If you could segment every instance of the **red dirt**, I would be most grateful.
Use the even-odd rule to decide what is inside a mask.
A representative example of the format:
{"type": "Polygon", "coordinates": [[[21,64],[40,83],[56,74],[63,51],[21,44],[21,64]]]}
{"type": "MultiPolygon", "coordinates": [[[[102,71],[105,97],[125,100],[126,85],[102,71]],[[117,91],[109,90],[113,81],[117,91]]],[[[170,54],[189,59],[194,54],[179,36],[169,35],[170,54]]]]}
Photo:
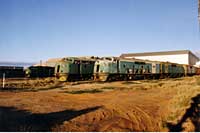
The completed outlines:
{"type": "MultiPolygon", "coordinates": [[[[28,111],[32,114],[45,114],[67,110],[79,111],[80,114],[78,114],[72,118],[64,120],[60,123],[55,123],[50,127],[50,131],[168,131],[168,128],[163,126],[163,121],[169,114],[171,110],[169,107],[171,101],[176,94],[177,90],[169,89],[171,88],[166,89],[166,84],[167,86],[169,81],[160,81],[153,83],[154,82],[139,81],[139,84],[135,84],[135,82],[132,84],[123,84],[123,82],[118,82],[99,84],[94,83],[94,84],[66,85],[62,87],[62,89],[57,88],[57,89],[42,91],[33,92],[29,91],[25,92],[0,92],[0,107],[12,107],[18,110],[24,110],[28,111]],[[101,90],[101,88],[106,86],[111,86],[115,87],[109,90],[97,93],[92,93],[72,94],[68,93],[72,90],[84,90],[87,88],[95,87],[101,90]],[[88,111],[84,114],[83,110],[91,108],[95,108],[94,110],[88,111]],[[158,83],[162,82],[162,84],[158,83]]],[[[182,85],[186,81],[171,81],[169,82],[174,82],[175,85],[182,85]]],[[[193,80],[188,80],[188,82],[192,82],[193,80]]]]}

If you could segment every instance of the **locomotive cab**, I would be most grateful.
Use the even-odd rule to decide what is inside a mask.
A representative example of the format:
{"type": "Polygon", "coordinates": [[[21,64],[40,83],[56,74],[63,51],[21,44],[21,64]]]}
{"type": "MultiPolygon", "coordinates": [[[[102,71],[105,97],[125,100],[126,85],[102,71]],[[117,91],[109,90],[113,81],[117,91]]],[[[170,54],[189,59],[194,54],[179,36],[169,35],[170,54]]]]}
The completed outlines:
{"type": "Polygon", "coordinates": [[[112,74],[118,73],[118,62],[119,64],[118,60],[114,57],[105,57],[100,59],[99,59],[95,62],[94,71],[94,79],[98,81],[107,81],[112,74]]]}
{"type": "Polygon", "coordinates": [[[70,66],[74,63],[74,59],[67,58],[63,58],[62,60],[56,63],[55,68],[55,74],[56,78],[57,78],[61,81],[67,81],[68,79],[69,74],[72,74],[73,72],[73,70],[70,70],[70,66]]]}

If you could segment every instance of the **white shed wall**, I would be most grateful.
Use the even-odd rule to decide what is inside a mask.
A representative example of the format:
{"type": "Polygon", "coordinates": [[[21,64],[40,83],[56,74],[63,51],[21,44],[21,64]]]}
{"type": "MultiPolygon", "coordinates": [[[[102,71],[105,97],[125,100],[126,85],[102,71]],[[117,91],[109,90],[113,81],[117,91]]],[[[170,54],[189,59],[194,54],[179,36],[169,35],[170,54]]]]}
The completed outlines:
{"type": "MultiPolygon", "coordinates": [[[[189,64],[189,55],[187,54],[181,54],[177,55],[163,55],[149,56],[137,56],[133,58],[146,60],[156,61],[160,61],[167,62],[167,61],[169,62],[183,64],[189,64]]],[[[127,58],[131,58],[133,57],[125,57],[127,58]]]]}

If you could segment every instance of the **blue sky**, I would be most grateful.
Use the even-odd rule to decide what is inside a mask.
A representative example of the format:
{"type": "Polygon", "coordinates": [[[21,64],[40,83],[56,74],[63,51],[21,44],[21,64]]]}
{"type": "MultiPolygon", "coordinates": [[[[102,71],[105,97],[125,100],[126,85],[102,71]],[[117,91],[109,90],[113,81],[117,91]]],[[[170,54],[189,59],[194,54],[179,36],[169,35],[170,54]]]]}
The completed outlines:
{"type": "Polygon", "coordinates": [[[197,7],[198,0],[0,0],[0,61],[13,61],[36,62],[54,57],[73,56],[83,56],[87,55],[104,56],[118,56],[122,53],[160,51],[188,49],[194,51],[200,50],[200,37],[197,14],[198,14],[197,7]]]}

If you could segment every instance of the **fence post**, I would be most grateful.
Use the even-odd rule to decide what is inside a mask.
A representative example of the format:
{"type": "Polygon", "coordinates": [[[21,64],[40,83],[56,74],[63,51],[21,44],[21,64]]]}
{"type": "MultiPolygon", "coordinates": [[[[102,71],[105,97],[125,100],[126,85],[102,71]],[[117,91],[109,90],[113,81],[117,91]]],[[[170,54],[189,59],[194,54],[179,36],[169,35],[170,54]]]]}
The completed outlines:
{"type": "Polygon", "coordinates": [[[3,89],[5,86],[5,73],[3,73],[3,89]]]}

